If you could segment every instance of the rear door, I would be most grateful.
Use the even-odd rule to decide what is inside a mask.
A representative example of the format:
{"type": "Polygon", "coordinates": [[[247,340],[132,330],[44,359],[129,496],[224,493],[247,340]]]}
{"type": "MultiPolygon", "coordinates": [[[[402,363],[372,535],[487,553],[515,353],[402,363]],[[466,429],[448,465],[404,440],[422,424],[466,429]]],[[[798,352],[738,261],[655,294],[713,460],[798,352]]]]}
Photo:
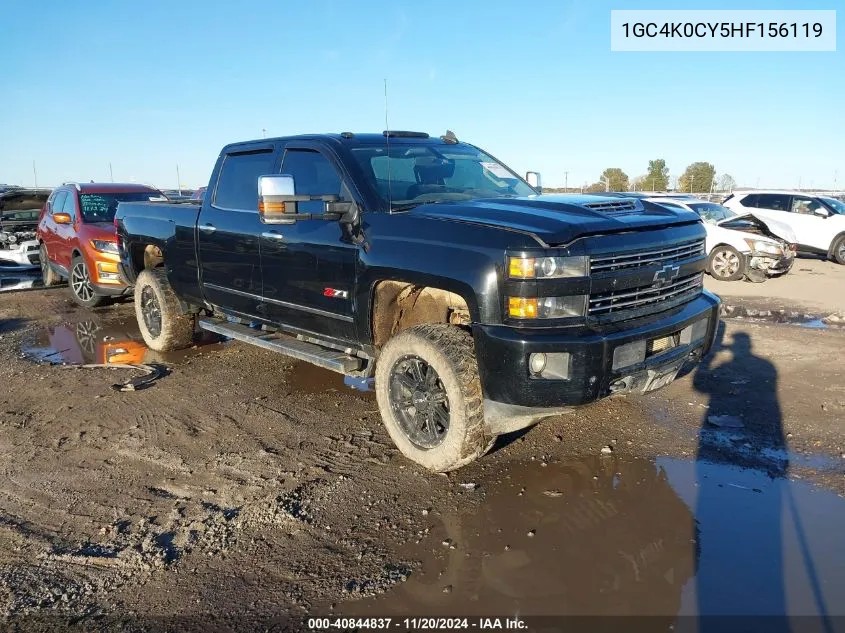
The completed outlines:
{"type": "Polygon", "coordinates": [[[259,175],[273,174],[275,161],[273,146],[259,149],[231,153],[225,156],[220,168],[215,190],[208,193],[198,218],[197,235],[201,274],[201,285],[204,298],[209,302],[225,310],[251,316],[259,316],[263,314],[260,238],[264,226],[259,219],[257,185],[259,175]]]}
{"type": "Polygon", "coordinates": [[[58,190],[51,198],[48,202],[47,211],[43,219],[41,236],[48,254],[48,258],[55,263],[59,263],[57,256],[58,248],[58,244],[57,225],[52,217],[54,213],[61,212],[65,197],[69,194],[66,190],[58,190]]]}
{"type": "Polygon", "coordinates": [[[69,190],[63,200],[61,208],[53,212],[60,212],[68,214],[71,218],[71,223],[67,224],[56,224],[55,235],[56,244],[54,253],[52,254],[53,260],[70,271],[71,266],[72,254],[74,247],[78,244],[77,237],[77,230],[80,222],[81,222],[77,207],[76,200],[77,196],[75,190],[69,190]]]}
{"type": "MultiPolygon", "coordinates": [[[[266,225],[262,237],[262,264],[264,279],[264,297],[267,309],[275,321],[320,334],[351,341],[355,339],[354,320],[354,284],[358,249],[339,222],[319,219],[304,219],[290,225],[266,225]]],[[[314,145],[304,143],[286,146],[280,172],[294,176],[296,195],[337,195],[346,200],[353,199],[345,183],[338,161],[314,145]]],[[[299,203],[299,213],[324,213],[324,202],[314,201],[299,203]]]]}

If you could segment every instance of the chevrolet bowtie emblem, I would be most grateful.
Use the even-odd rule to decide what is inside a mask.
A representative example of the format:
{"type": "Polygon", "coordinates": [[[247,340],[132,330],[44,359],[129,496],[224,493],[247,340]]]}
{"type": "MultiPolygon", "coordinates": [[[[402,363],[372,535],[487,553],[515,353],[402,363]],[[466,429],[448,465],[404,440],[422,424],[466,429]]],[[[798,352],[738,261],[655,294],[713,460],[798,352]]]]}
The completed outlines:
{"type": "Polygon", "coordinates": [[[654,274],[654,281],[655,285],[662,286],[669,284],[673,280],[679,276],[680,267],[678,266],[668,264],[654,274]]]}

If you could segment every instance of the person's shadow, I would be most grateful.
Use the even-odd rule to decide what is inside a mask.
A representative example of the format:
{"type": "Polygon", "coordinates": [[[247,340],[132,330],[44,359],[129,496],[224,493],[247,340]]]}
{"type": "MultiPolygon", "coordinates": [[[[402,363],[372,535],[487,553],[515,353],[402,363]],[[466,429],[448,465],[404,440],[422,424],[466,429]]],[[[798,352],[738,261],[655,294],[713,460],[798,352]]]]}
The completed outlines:
{"type": "MultiPolygon", "coordinates": [[[[728,630],[733,620],[715,620],[711,616],[785,616],[787,611],[784,586],[782,528],[789,462],[777,393],[777,370],[772,363],[754,354],[751,337],[745,332],[734,333],[730,344],[726,343],[724,323],[720,323],[716,345],[697,370],[693,383],[696,390],[709,396],[709,404],[700,429],[696,468],[698,492],[695,512],[700,541],[697,545],[701,553],[696,581],[696,596],[700,631],[728,630]],[[735,482],[746,481],[740,468],[750,468],[767,473],[769,480],[758,488],[735,482]],[[714,361],[723,358],[723,351],[731,352],[731,359],[714,367],[714,361]],[[737,469],[725,470],[727,464],[737,469]]],[[[788,621],[781,617],[766,622],[769,631],[789,631],[788,621]]]]}

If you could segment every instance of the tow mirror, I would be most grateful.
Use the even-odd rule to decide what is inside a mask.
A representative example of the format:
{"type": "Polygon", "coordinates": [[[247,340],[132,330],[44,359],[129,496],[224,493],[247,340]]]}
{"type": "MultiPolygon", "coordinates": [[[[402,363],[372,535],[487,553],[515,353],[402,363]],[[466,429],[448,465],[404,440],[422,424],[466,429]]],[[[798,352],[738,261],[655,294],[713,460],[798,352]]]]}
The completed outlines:
{"type": "Polygon", "coordinates": [[[57,224],[66,225],[71,224],[72,220],[70,214],[66,213],[58,212],[60,213],[54,213],[52,217],[54,222],[57,224]]]}
{"type": "Polygon", "coordinates": [[[539,172],[530,171],[526,173],[526,180],[528,183],[530,185],[539,192],[542,193],[542,181],[541,176],[539,172]]]}
{"type": "Polygon", "coordinates": [[[358,214],[357,205],[353,202],[340,201],[339,195],[296,195],[294,178],[289,174],[258,176],[258,200],[259,214],[263,222],[269,224],[292,224],[299,220],[311,219],[338,220],[346,222],[353,222],[357,220],[358,214]],[[319,201],[324,203],[324,214],[300,213],[298,208],[299,202],[319,201]]]}
{"type": "Polygon", "coordinates": [[[293,176],[281,174],[283,175],[263,175],[258,177],[258,210],[263,222],[274,224],[291,224],[296,221],[297,209],[297,197],[295,193],[295,184],[293,176]]]}

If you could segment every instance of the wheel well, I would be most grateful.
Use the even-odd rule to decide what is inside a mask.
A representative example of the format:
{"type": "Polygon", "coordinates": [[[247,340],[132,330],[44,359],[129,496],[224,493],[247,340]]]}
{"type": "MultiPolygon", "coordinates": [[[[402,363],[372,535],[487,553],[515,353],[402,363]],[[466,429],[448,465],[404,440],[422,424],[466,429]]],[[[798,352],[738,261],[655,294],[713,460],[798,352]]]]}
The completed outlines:
{"type": "Polygon", "coordinates": [[[137,273],[144,269],[150,268],[151,269],[164,265],[163,255],[159,247],[152,244],[134,244],[131,255],[133,270],[137,273]]]}
{"type": "Polygon", "coordinates": [[[437,323],[452,324],[467,327],[471,321],[469,309],[464,298],[453,292],[439,288],[404,282],[387,280],[377,283],[374,289],[374,294],[371,327],[374,345],[378,348],[382,347],[393,335],[407,328],[424,323],[437,323]]]}
{"type": "Polygon", "coordinates": [[[831,244],[828,251],[828,257],[834,257],[835,248],[840,239],[845,239],[845,232],[841,232],[841,233],[837,235],[832,239],[831,244]]]}

